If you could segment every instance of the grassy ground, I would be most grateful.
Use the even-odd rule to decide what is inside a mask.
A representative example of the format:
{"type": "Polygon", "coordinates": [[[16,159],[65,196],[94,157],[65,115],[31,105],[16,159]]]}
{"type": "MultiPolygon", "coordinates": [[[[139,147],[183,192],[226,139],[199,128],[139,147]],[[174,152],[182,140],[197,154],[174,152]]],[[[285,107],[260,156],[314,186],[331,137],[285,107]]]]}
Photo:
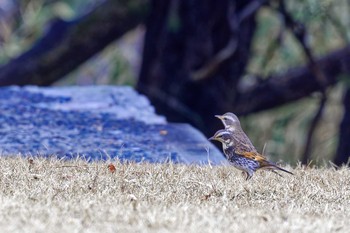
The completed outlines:
{"type": "Polygon", "coordinates": [[[294,177],[287,174],[281,177],[266,171],[259,172],[249,181],[244,181],[242,174],[230,166],[191,166],[168,164],[122,164],[113,161],[113,166],[109,166],[109,162],[62,161],[55,159],[34,158],[30,159],[0,157],[0,232],[346,232],[348,228],[350,201],[350,171],[345,168],[337,170],[329,168],[325,169],[298,168],[293,169],[294,177]]]}

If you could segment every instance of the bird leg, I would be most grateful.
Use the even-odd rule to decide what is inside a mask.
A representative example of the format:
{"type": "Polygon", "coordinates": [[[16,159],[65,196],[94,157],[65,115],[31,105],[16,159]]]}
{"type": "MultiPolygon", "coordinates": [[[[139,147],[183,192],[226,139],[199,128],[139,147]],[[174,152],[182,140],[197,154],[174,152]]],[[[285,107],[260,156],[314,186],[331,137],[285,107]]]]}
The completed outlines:
{"type": "Polygon", "coordinates": [[[243,173],[245,173],[245,180],[247,180],[251,179],[252,175],[248,172],[244,171],[243,173]]]}

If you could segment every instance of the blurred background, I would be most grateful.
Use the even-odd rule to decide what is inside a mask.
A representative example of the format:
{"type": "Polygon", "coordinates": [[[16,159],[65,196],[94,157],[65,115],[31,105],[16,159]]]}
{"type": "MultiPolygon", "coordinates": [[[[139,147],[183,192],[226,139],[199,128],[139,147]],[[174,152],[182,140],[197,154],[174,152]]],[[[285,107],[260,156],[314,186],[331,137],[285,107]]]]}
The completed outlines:
{"type": "Polygon", "coordinates": [[[348,46],[350,35],[350,0],[306,0],[284,1],[279,0],[263,1],[226,0],[220,1],[178,0],[112,0],[0,0],[0,85],[29,85],[129,85],[148,96],[158,113],[165,115],[169,121],[190,123],[209,136],[223,126],[212,116],[230,111],[240,116],[242,126],[259,151],[264,150],[275,161],[281,160],[292,164],[301,163],[324,166],[347,164],[350,153],[349,78],[350,50],[348,46]]]}

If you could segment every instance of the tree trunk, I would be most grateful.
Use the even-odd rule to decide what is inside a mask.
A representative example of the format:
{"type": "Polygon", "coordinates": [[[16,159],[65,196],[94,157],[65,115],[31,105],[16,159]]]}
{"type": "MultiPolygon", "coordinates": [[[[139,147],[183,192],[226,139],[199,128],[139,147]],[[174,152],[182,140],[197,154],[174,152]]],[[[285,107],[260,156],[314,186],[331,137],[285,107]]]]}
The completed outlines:
{"type": "Polygon", "coordinates": [[[219,126],[219,122],[215,120],[213,115],[233,109],[226,103],[232,103],[236,95],[237,82],[244,72],[249,58],[251,43],[256,24],[253,14],[239,21],[238,17],[248,4],[247,1],[241,0],[232,1],[228,0],[217,1],[211,0],[206,1],[196,0],[176,0],[170,1],[154,0],[153,5],[163,6],[153,9],[147,25],[143,62],[137,89],[148,96],[152,101],[159,113],[163,114],[171,121],[189,122],[208,135],[212,134],[219,126]],[[214,72],[210,69],[204,77],[196,78],[196,73],[207,65],[218,54],[226,48],[231,48],[231,53],[214,66],[219,66],[214,72]],[[236,46],[230,46],[232,42],[236,42],[236,46]]]}

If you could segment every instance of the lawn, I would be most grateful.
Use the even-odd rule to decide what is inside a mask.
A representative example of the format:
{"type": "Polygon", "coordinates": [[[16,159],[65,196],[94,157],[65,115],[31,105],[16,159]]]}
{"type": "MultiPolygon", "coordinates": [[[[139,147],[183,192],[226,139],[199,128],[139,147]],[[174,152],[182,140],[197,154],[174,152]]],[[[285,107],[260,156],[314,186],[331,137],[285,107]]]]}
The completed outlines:
{"type": "Polygon", "coordinates": [[[87,162],[79,159],[72,161],[38,158],[0,157],[0,232],[187,232],[347,232],[350,215],[350,171],[346,168],[339,169],[325,168],[319,169],[298,167],[294,169],[286,167],[294,172],[294,176],[285,174],[281,177],[267,171],[257,172],[250,181],[245,181],[241,173],[231,166],[209,166],[165,164],[131,163],[122,164],[118,161],[108,162],[87,162]]]}

